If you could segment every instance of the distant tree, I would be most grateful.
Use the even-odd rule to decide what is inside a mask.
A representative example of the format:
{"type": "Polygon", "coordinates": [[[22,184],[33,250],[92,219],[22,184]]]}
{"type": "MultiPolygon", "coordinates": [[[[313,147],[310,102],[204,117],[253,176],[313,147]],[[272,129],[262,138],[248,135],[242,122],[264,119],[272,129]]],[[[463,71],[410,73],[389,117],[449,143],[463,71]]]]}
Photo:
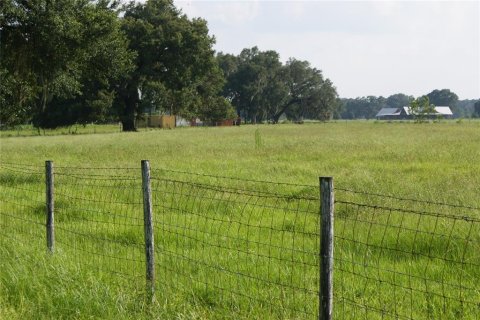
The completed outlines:
{"type": "Polygon", "coordinates": [[[216,57],[227,79],[223,92],[236,108],[239,115],[252,122],[268,120],[277,123],[282,115],[286,114],[289,119],[300,120],[307,117],[317,119],[330,119],[338,106],[336,89],[330,79],[324,79],[320,70],[311,67],[307,61],[291,59],[284,65],[280,62],[278,53],[274,51],[261,51],[256,47],[249,49],[244,49],[238,57],[220,54],[216,57]]]}
{"type": "Polygon", "coordinates": [[[400,108],[406,106],[408,106],[410,103],[414,98],[413,96],[409,96],[402,93],[400,93],[389,96],[386,101],[386,105],[391,108],[400,108]]]}
{"type": "Polygon", "coordinates": [[[416,122],[424,122],[430,114],[434,113],[435,111],[435,105],[431,104],[429,100],[428,96],[423,96],[413,100],[410,104],[410,110],[416,122]]]}
{"type": "Polygon", "coordinates": [[[478,102],[475,102],[474,106],[474,110],[473,117],[478,118],[480,118],[480,100],[476,101],[478,102]]]}
{"type": "Polygon", "coordinates": [[[286,77],[287,82],[289,89],[288,98],[282,109],[274,115],[274,121],[277,122],[279,117],[283,112],[287,111],[287,115],[296,120],[302,120],[304,118],[324,120],[328,120],[332,118],[335,111],[338,107],[338,95],[332,82],[328,79],[324,79],[321,71],[315,68],[311,68],[307,61],[299,61],[291,58],[287,63],[286,68],[293,69],[293,73],[286,77]]]}
{"type": "Polygon", "coordinates": [[[343,106],[343,111],[341,115],[342,119],[371,119],[375,117],[379,110],[387,106],[387,100],[383,97],[367,96],[369,97],[364,97],[352,99],[346,99],[342,100],[343,106]]]}
{"type": "Polygon", "coordinates": [[[292,118],[296,120],[303,120],[303,118],[326,120],[332,119],[336,111],[339,107],[337,91],[331,80],[323,77],[322,71],[311,67],[307,61],[301,61],[294,59],[290,59],[284,67],[287,71],[285,77],[285,81],[287,85],[288,91],[283,107],[273,115],[274,122],[278,122],[279,117],[284,112],[292,118]]]}
{"type": "Polygon", "coordinates": [[[477,101],[476,99],[463,99],[465,100],[460,100],[456,103],[456,107],[452,108],[456,117],[464,118],[468,118],[476,116],[474,115],[475,111],[474,106],[477,101]]]}
{"type": "Polygon", "coordinates": [[[454,107],[458,101],[458,96],[453,92],[448,89],[444,89],[440,90],[434,90],[428,94],[426,95],[429,99],[430,103],[431,103],[436,106],[447,106],[454,107]]]}
{"type": "Polygon", "coordinates": [[[224,96],[232,102],[236,109],[238,114],[247,120],[254,123],[258,121],[266,120],[269,112],[282,102],[287,90],[283,85],[282,78],[282,65],[279,58],[279,54],[274,51],[261,51],[256,47],[249,49],[243,49],[241,53],[237,56],[227,55],[220,53],[217,57],[219,64],[222,69],[227,81],[223,89],[224,96]]]}

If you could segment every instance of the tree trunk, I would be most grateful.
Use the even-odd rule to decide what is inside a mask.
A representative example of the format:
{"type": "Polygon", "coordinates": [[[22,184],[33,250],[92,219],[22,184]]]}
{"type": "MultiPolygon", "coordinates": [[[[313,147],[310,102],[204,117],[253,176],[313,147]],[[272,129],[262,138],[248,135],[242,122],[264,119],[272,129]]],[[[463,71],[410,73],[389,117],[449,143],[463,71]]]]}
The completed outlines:
{"type": "Polygon", "coordinates": [[[123,112],[120,118],[122,125],[122,131],[127,132],[137,131],[135,124],[135,113],[137,108],[137,104],[139,100],[138,92],[135,86],[128,85],[126,89],[122,98],[123,99],[124,107],[123,112]]]}
{"type": "Polygon", "coordinates": [[[280,114],[274,114],[272,120],[273,124],[278,124],[280,116],[282,115],[280,114]]]}
{"type": "Polygon", "coordinates": [[[300,102],[300,100],[295,98],[295,99],[290,100],[288,103],[281,107],[279,111],[273,115],[273,121],[276,125],[278,123],[279,119],[282,115],[282,114],[286,112],[289,107],[294,104],[300,102]]]}
{"type": "Polygon", "coordinates": [[[134,119],[130,118],[126,118],[121,121],[122,125],[122,131],[127,132],[132,132],[137,131],[135,125],[134,119]]]}

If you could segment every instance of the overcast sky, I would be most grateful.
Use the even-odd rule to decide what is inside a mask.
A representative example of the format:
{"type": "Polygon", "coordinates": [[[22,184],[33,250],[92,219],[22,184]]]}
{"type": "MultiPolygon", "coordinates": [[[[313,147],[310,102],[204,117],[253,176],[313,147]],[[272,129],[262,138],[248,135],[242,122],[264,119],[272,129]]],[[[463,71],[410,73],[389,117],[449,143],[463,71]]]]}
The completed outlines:
{"type": "Polygon", "coordinates": [[[333,81],[341,97],[378,96],[388,96],[395,93],[403,93],[416,96],[426,94],[435,89],[448,88],[458,94],[461,99],[480,99],[480,1],[422,1],[269,1],[265,0],[251,1],[224,1],[175,0],[175,5],[190,17],[202,17],[208,21],[210,33],[216,37],[215,50],[238,55],[242,49],[257,46],[262,50],[274,50],[280,53],[281,59],[285,61],[290,57],[308,61],[315,67],[322,70],[325,76],[333,81]]]}

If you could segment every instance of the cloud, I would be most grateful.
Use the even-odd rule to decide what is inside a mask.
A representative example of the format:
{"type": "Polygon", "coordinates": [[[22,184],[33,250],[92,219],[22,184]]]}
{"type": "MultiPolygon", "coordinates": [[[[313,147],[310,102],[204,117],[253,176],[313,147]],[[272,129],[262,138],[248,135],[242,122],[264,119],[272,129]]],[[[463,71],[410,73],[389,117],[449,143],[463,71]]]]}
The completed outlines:
{"type": "Polygon", "coordinates": [[[425,94],[436,88],[450,88],[462,98],[480,98],[480,2],[455,2],[367,1],[363,2],[301,1],[281,2],[259,1],[254,2],[236,1],[220,1],[208,2],[190,1],[190,7],[183,5],[184,10],[191,16],[200,16],[207,19],[211,33],[217,37],[216,50],[237,54],[244,48],[257,45],[261,50],[277,50],[283,60],[293,57],[310,61],[313,66],[324,71],[324,75],[332,79],[341,96],[350,97],[368,95],[387,95],[398,92],[416,95],[425,94]]]}
{"type": "Polygon", "coordinates": [[[259,1],[185,1],[182,0],[174,2],[176,6],[182,9],[182,11],[190,17],[211,17],[207,20],[214,20],[230,26],[238,26],[249,22],[255,19],[259,14],[259,10],[260,6],[259,1]]]}

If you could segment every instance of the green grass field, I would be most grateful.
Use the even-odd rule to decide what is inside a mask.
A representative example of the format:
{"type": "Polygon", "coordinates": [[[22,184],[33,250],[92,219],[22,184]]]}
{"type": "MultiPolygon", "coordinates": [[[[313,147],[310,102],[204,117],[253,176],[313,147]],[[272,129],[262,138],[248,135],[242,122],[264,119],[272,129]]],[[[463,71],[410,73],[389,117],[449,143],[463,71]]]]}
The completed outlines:
{"type": "Polygon", "coordinates": [[[337,190],[336,229],[335,316],[339,319],[477,319],[480,315],[480,230],[480,190],[480,121],[448,121],[421,124],[354,121],[292,125],[272,125],[211,128],[188,128],[121,133],[115,128],[95,128],[96,134],[69,134],[60,130],[49,132],[48,136],[18,136],[4,131],[0,140],[1,163],[0,174],[1,207],[0,212],[0,319],[74,318],[169,319],[290,319],[313,318],[318,308],[314,293],[318,285],[318,234],[318,176],[333,176],[337,190]],[[140,162],[143,158],[150,160],[153,180],[157,267],[156,298],[151,304],[145,295],[140,162]],[[58,174],[56,178],[56,250],[54,256],[46,253],[44,231],[44,193],[43,168],[45,160],[53,160],[58,174]],[[410,198],[459,206],[455,207],[394,199],[410,198]],[[280,181],[286,184],[257,183],[246,180],[280,181]],[[395,198],[378,197],[373,194],[391,195],[395,198]],[[213,174],[237,179],[215,178],[213,174]],[[28,171],[19,165],[32,165],[28,171]]]}

